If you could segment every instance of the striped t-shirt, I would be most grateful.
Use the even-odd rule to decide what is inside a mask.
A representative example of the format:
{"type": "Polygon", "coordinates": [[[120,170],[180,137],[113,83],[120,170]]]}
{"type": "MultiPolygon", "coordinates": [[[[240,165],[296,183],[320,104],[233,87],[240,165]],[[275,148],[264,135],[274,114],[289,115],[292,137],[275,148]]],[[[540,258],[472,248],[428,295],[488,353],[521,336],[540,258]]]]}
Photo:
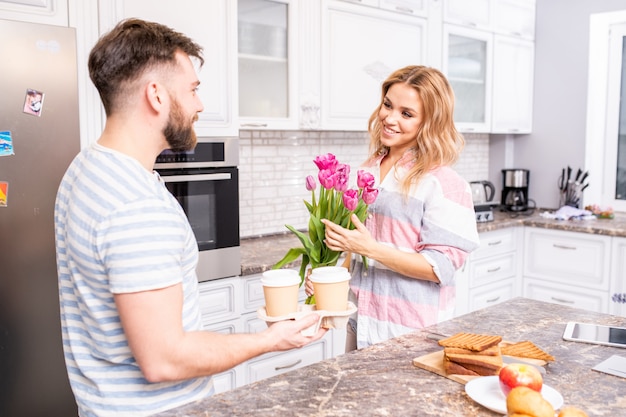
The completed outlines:
{"type": "Polygon", "coordinates": [[[78,155],[68,169],[59,187],[55,208],[55,229],[63,346],[69,379],[81,416],[142,416],[154,414],[211,395],[214,391],[211,377],[174,382],[150,383],[144,378],[128,345],[112,295],[158,289],[182,283],[184,295],[182,318],[184,330],[192,331],[201,329],[198,287],[195,269],[198,256],[196,239],[186,217],[180,206],[155,173],[150,173],[134,159],[96,144],[78,155]]]}
{"type": "Polygon", "coordinates": [[[402,194],[400,181],[411,167],[412,154],[407,154],[380,184],[380,164],[382,156],[361,168],[370,172],[374,175],[379,192],[377,199],[368,209],[368,217],[365,224],[372,236],[380,243],[408,253],[421,253],[431,265],[441,283],[436,283],[404,276],[373,260],[369,260],[369,268],[365,269],[360,256],[353,256],[351,289],[358,305],[357,324],[357,347],[362,348],[453,317],[455,299],[455,271],[462,266],[470,252],[478,248],[479,242],[471,194],[469,184],[449,167],[442,167],[432,170],[411,189],[408,198],[402,194]]]}

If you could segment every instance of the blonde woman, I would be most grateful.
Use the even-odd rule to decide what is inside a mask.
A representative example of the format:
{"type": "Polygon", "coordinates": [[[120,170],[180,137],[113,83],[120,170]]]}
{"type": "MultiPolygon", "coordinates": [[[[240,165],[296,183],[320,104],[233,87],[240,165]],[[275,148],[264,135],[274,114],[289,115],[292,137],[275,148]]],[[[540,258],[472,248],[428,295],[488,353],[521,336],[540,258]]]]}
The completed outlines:
{"type": "Polygon", "coordinates": [[[358,307],[357,318],[348,325],[348,350],[355,348],[353,339],[356,332],[356,347],[361,348],[451,318],[454,310],[455,292],[455,272],[462,266],[470,252],[479,247],[478,235],[469,184],[451,168],[457,159],[465,142],[453,123],[454,94],[444,75],[438,70],[422,66],[409,66],[393,72],[382,84],[381,102],[369,119],[370,155],[362,167],[373,175],[379,188],[378,198],[369,208],[369,213],[364,225],[354,215],[352,221],[357,227],[351,231],[326,220],[326,244],[332,249],[367,256],[370,266],[365,269],[360,256],[351,256],[351,290],[358,307]]]}

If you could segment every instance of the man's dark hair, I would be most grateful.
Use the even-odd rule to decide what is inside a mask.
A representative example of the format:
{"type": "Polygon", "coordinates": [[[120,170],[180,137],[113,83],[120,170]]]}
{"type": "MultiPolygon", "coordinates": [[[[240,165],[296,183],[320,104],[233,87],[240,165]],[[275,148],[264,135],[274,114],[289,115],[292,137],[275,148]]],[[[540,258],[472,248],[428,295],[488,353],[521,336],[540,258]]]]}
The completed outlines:
{"type": "Polygon", "coordinates": [[[124,92],[125,87],[138,78],[147,70],[153,67],[165,65],[176,65],[176,52],[182,52],[191,57],[198,58],[201,67],[204,62],[202,55],[202,47],[186,36],[162,24],[136,19],[128,19],[120,22],[108,33],[101,37],[92,50],[89,56],[88,65],[90,77],[99,92],[107,116],[111,113],[113,104],[124,92]]]}

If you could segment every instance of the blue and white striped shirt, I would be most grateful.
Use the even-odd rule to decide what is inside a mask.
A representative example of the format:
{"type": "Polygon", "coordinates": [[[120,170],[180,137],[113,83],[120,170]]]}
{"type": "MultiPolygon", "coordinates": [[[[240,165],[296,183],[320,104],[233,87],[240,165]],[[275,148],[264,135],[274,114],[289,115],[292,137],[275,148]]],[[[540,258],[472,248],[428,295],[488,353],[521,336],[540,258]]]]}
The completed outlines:
{"type": "Polygon", "coordinates": [[[152,290],[182,283],[184,293],[183,328],[188,331],[201,330],[198,287],[195,269],[198,256],[197,244],[193,232],[181,207],[155,174],[149,173],[135,159],[96,144],[78,155],[68,169],[59,187],[55,208],[55,229],[62,332],[66,365],[71,385],[81,416],[141,416],[154,414],[214,394],[211,377],[164,383],[150,383],[144,378],[128,345],[114,301],[114,294],[152,290]]]}

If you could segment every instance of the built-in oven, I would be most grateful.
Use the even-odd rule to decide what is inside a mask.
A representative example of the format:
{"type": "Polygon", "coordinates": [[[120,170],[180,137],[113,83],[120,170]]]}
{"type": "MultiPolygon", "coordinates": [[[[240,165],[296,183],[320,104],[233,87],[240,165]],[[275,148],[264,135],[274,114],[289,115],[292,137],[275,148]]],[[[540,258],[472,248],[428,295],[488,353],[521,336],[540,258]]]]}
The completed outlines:
{"type": "Polygon", "coordinates": [[[240,275],[241,271],[239,220],[239,197],[238,166],[239,160],[238,137],[226,138],[198,138],[198,143],[194,150],[182,152],[165,151],[158,156],[155,167],[164,181],[167,188],[179,202],[187,216],[195,235],[199,250],[199,260],[197,269],[198,281],[205,281],[240,275]]]}

